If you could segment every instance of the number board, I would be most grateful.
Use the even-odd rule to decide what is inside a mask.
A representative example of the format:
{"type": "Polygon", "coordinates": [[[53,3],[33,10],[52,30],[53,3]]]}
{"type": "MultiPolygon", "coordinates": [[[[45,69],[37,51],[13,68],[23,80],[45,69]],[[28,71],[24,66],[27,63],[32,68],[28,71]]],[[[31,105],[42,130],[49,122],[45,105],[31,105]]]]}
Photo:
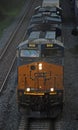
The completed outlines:
{"type": "Polygon", "coordinates": [[[37,48],[38,45],[33,43],[29,43],[27,46],[30,48],[37,48]]]}
{"type": "Polygon", "coordinates": [[[53,44],[51,43],[47,43],[46,46],[46,48],[52,48],[53,46],[53,44]]]}

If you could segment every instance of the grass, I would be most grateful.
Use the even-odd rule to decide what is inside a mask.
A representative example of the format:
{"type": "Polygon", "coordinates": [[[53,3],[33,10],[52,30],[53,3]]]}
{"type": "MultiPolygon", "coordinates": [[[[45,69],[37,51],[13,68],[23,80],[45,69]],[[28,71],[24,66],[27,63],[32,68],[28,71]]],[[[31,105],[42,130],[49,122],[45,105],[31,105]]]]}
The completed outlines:
{"type": "Polygon", "coordinates": [[[9,7],[6,12],[4,9],[3,15],[4,13],[4,17],[1,21],[0,19],[0,38],[2,36],[3,32],[3,30],[9,26],[14,20],[17,15],[18,17],[18,13],[19,14],[24,3],[24,1],[21,1],[20,4],[18,2],[18,7],[13,6],[15,7],[10,6],[12,7],[9,6],[9,7]]]}

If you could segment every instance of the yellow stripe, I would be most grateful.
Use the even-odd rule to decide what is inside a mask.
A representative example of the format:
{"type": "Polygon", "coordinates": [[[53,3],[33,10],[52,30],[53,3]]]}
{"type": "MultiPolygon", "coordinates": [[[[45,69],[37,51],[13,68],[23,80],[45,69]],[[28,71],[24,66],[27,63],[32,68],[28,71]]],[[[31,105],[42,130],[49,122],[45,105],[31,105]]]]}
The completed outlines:
{"type": "Polygon", "coordinates": [[[54,95],[58,93],[55,92],[51,92],[53,93],[50,93],[50,95],[54,95]]]}
{"type": "Polygon", "coordinates": [[[44,95],[44,93],[30,93],[24,92],[25,95],[44,95]]]}
{"type": "MultiPolygon", "coordinates": [[[[24,92],[25,95],[40,95],[41,96],[45,94],[43,93],[29,93],[31,92],[27,93],[29,92],[24,92]]],[[[48,94],[53,95],[58,94],[55,92],[53,92],[48,94]]]]}

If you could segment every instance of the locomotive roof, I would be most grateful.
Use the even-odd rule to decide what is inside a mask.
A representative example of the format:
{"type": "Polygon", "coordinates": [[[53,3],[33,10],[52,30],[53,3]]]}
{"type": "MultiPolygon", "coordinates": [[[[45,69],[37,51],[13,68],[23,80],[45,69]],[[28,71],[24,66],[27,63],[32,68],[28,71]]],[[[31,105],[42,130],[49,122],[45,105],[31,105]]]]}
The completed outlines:
{"type": "Polygon", "coordinates": [[[64,47],[63,43],[57,40],[53,40],[49,39],[45,38],[47,39],[41,38],[37,39],[30,39],[32,40],[27,39],[27,40],[19,44],[18,48],[21,49],[23,48],[24,50],[24,48],[28,43],[41,44],[45,44],[49,43],[56,44],[64,48],[64,47]]]}
{"type": "Polygon", "coordinates": [[[51,13],[49,14],[54,13],[60,16],[62,12],[62,8],[54,6],[55,7],[41,7],[39,6],[35,8],[35,14],[40,13],[49,13],[47,12],[51,13]]]}
{"type": "Polygon", "coordinates": [[[59,0],[43,0],[42,5],[42,7],[50,6],[51,7],[55,6],[59,7],[59,0]]]}
{"type": "Polygon", "coordinates": [[[56,34],[55,30],[53,31],[45,31],[47,32],[35,31],[31,32],[28,39],[30,40],[33,39],[37,39],[42,38],[43,35],[45,37],[43,38],[51,39],[55,39],[55,32],[56,34]]]}
{"type": "Polygon", "coordinates": [[[56,14],[57,13],[46,12],[42,12],[44,13],[38,13],[32,16],[32,19],[46,17],[44,16],[54,18],[61,19],[61,16],[56,14]]]}
{"type": "MultiPolygon", "coordinates": [[[[39,23],[40,24],[30,24],[28,28],[29,29],[35,28],[33,29],[37,30],[42,29],[43,28],[43,24],[39,23]]],[[[56,28],[61,28],[56,24],[49,24],[50,28],[50,30],[53,30],[56,28]],[[52,26],[52,29],[51,28],[52,26]]],[[[48,28],[48,30],[49,30],[49,29],[48,28]]]]}
{"type": "Polygon", "coordinates": [[[37,14],[39,15],[34,15],[31,20],[30,24],[35,24],[44,23],[48,22],[46,23],[55,23],[53,24],[58,23],[56,24],[61,23],[61,17],[59,17],[59,16],[54,14],[54,16],[50,16],[46,15],[48,16],[44,15],[44,16],[41,14],[37,14]]]}
{"type": "Polygon", "coordinates": [[[56,12],[58,9],[60,12],[61,8],[54,6],[56,7],[52,7],[48,6],[46,7],[39,7],[38,11],[43,12],[43,11],[47,11],[56,12]]]}

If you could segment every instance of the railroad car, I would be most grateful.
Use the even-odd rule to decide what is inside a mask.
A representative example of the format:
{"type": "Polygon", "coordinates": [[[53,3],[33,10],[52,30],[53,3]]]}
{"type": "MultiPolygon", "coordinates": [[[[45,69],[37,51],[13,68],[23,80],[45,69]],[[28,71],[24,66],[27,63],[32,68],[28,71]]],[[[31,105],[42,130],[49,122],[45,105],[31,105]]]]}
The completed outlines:
{"type": "Polygon", "coordinates": [[[42,5],[42,7],[60,7],[60,1],[58,0],[43,0],[42,5]]]}
{"type": "Polygon", "coordinates": [[[51,8],[45,8],[41,7],[43,8],[38,8],[40,9],[36,11],[38,11],[37,14],[34,14],[31,19],[27,32],[27,33],[29,36],[31,32],[34,31],[40,31],[44,33],[45,31],[45,35],[47,31],[52,31],[56,33],[55,37],[56,36],[57,37],[61,35],[61,30],[62,18],[60,14],[61,13],[56,13],[59,12],[61,12],[59,11],[61,10],[57,11],[57,7],[51,8]]]}
{"type": "MultiPolygon", "coordinates": [[[[52,117],[53,117],[57,116],[62,109],[63,105],[63,99],[64,87],[63,80],[64,56],[64,46],[61,40],[62,35],[61,34],[61,26],[62,22],[60,12],[58,15],[57,12],[57,7],[54,6],[54,5],[50,8],[49,13],[44,13],[47,11],[45,11],[39,12],[39,11],[38,7],[30,22],[29,27],[27,31],[28,35],[28,37],[26,40],[19,44],[18,49],[17,47],[17,52],[18,76],[18,84],[17,88],[18,98],[18,104],[20,105],[27,106],[25,107],[32,111],[33,111],[47,114],[52,117]],[[43,13],[44,15],[41,14],[43,13]]],[[[45,9],[46,10],[46,7],[44,7],[45,9]]]]}

